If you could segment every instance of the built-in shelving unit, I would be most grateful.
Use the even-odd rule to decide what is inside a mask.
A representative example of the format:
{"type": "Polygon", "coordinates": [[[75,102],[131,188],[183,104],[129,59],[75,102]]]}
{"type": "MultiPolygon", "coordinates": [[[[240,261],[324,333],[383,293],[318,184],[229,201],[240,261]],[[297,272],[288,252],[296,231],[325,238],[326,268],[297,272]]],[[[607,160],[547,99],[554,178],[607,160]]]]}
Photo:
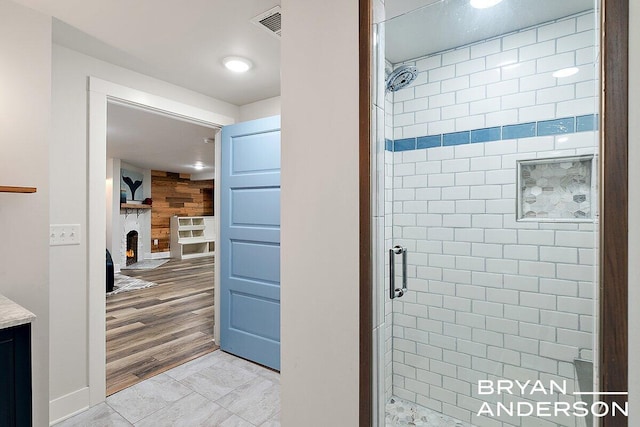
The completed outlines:
{"type": "Polygon", "coordinates": [[[185,259],[206,256],[212,256],[215,252],[215,218],[212,216],[190,217],[179,217],[175,216],[171,218],[171,234],[170,249],[172,258],[185,259]]]}
{"type": "Polygon", "coordinates": [[[0,193],[33,193],[37,192],[37,188],[33,187],[27,187],[5,186],[0,186],[0,193]]]}

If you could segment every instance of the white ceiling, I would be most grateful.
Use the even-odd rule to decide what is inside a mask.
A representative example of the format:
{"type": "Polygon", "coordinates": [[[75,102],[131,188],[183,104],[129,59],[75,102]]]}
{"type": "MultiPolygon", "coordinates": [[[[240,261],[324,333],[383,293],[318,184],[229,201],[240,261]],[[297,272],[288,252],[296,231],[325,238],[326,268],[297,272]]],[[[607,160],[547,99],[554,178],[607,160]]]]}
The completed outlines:
{"type": "Polygon", "coordinates": [[[54,22],[54,42],[110,62],[237,105],[241,105],[276,96],[280,94],[280,40],[249,21],[254,17],[279,4],[279,0],[185,0],[108,0],[98,1],[76,0],[15,0],[20,3],[50,15],[63,22],[54,22]],[[251,60],[255,68],[244,74],[234,74],[224,68],[221,61],[225,56],[242,56],[251,60]]]}
{"type": "Polygon", "coordinates": [[[387,0],[385,4],[387,20],[385,26],[386,59],[395,64],[490,38],[503,34],[594,8],[595,0],[504,0],[496,6],[485,9],[476,9],[470,6],[468,0],[387,0]],[[418,10],[415,9],[427,5],[418,10]]]}
{"type": "Polygon", "coordinates": [[[216,130],[147,111],[118,104],[109,103],[107,110],[107,157],[121,159],[131,164],[142,168],[181,173],[198,174],[211,174],[214,170],[215,143],[204,143],[204,138],[214,138],[216,130]],[[196,161],[203,162],[204,169],[198,170],[193,167],[196,161]]]}

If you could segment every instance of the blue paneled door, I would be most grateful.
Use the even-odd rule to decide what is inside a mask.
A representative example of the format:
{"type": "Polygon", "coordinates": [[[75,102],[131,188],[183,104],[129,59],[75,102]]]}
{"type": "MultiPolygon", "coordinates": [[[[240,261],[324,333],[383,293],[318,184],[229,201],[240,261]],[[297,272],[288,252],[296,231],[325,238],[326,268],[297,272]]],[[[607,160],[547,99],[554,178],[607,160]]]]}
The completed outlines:
{"type": "Polygon", "coordinates": [[[223,350],[275,369],[280,369],[280,116],[226,126],[222,129],[221,162],[222,167],[219,188],[221,192],[219,262],[221,270],[221,304],[220,308],[221,326],[220,346],[223,350]]]}

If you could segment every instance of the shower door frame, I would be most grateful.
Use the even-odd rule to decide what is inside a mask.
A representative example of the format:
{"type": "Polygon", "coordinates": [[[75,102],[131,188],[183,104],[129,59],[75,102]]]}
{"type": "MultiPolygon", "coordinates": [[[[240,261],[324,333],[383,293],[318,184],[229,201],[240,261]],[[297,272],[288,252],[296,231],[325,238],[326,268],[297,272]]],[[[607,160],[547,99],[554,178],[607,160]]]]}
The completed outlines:
{"type": "MultiPolygon", "coordinates": [[[[598,337],[599,341],[599,375],[600,391],[628,391],[628,132],[628,82],[629,0],[601,0],[600,33],[601,49],[600,104],[600,155],[600,176],[599,297],[600,301],[598,337]]],[[[360,317],[359,340],[360,344],[359,427],[371,427],[373,420],[373,350],[373,277],[372,250],[375,244],[372,240],[371,195],[371,139],[372,109],[371,88],[372,78],[373,0],[359,0],[359,64],[360,68],[359,101],[359,170],[360,192],[359,200],[360,214],[360,302],[359,307],[360,317]]],[[[627,427],[628,418],[601,417],[601,427],[627,427]]],[[[602,396],[601,400],[611,404],[615,396],[602,396]]]]}

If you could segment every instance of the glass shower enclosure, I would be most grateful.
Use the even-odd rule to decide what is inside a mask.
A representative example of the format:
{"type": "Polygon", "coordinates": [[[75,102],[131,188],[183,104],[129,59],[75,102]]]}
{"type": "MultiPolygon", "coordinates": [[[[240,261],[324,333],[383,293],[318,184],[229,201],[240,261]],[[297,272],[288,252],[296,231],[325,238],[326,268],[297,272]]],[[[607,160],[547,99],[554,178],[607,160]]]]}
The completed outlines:
{"type": "Polygon", "coordinates": [[[459,0],[425,1],[418,9],[398,0],[387,0],[374,6],[378,20],[374,26],[373,150],[374,282],[374,419],[378,426],[594,426],[600,412],[624,408],[603,408],[592,393],[597,389],[597,263],[598,221],[599,5],[592,0],[459,0]]]}

